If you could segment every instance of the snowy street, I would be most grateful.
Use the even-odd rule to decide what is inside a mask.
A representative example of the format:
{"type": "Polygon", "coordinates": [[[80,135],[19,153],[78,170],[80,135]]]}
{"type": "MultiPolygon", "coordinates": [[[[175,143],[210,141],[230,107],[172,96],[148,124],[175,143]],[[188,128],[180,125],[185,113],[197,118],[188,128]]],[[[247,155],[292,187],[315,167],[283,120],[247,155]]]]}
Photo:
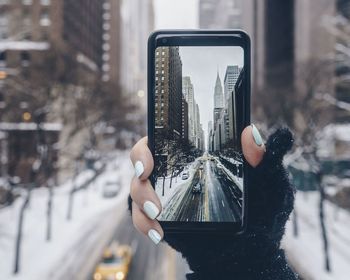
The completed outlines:
{"type": "MultiPolygon", "coordinates": [[[[129,268],[128,280],[139,279],[182,279],[188,269],[181,257],[169,247],[163,244],[156,246],[147,238],[138,233],[132,224],[126,201],[129,190],[129,184],[134,172],[128,157],[129,151],[116,153],[115,159],[108,163],[104,172],[84,190],[79,191],[75,194],[71,220],[67,220],[66,216],[67,212],[68,194],[71,188],[72,180],[54,189],[52,228],[52,241],[45,241],[47,193],[47,188],[39,188],[32,191],[30,204],[25,213],[20,262],[20,270],[17,276],[13,274],[15,243],[19,210],[23,202],[23,198],[18,198],[13,205],[0,210],[0,259],[1,280],[22,279],[30,280],[45,279],[92,279],[95,268],[99,262],[104,248],[114,241],[121,245],[129,245],[133,251],[131,264],[129,268]],[[104,197],[105,186],[114,181],[120,181],[121,188],[115,197],[104,197]]],[[[78,175],[77,181],[82,183],[90,179],[93,175],[89,170],[78,175]]]]}
{"type": "MultiPolygon", "coordinates": [[[[177,178],[183,182],[175,185],[172,196],[164,206],[160,219],[166,220],[185,221],[236,221],[240,219],[241,215],[242,192],[240,187],[235,183],[239,180],[231,179],[234,175],[228,171],[216,158],[203,156],[197,159],[198,164],[192,165],[189,178],[185,179],[177,178]]],[[[158,195],[161,193],[158,188],[158,195]]],[[[160,187],[161,183],[156,185],[160,187]]]]}

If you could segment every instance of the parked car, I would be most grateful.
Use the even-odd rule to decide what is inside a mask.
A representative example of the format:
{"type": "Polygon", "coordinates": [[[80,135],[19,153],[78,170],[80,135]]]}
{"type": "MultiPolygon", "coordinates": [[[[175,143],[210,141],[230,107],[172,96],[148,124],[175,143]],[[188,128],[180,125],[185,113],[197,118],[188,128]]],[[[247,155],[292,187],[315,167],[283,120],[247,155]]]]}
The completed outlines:
{"type": "Polygon", "coordinates": [[[119,193],[121,186],[120,182],[118,181],[108,181],[103,185],[103,189],[102,194],[104,198],[110,198],[114,197],[119,193]]]}
{"type": "Polygon", "coordinates": [[[189,173],[190,172],[186,171],[182,173],[182,180],[187,180],[189,177],[189,173]]]}
{"type": "Polygon", "coordinates": [[[96,267],[93,278],[95,280],[107,280],[112,279],[119,280],[123,280],[127,279],[127,277],[129,270],[132,257],[132,248],[128,245],[118,245],[114,244],[104,250],[102,258],[100,262],[96,267]]]}

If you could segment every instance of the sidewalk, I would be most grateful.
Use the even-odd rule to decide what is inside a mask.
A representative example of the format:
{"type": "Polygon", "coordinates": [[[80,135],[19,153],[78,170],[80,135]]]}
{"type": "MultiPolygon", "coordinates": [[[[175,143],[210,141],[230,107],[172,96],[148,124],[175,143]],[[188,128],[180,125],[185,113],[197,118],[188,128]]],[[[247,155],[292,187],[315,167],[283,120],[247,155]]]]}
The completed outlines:
{"type": "Polygon", "coordinates": [[[295,208],[298,216],[299,235],[294,238],[292,228],[292,221],[290,220],[287,225],[287,229],[282,244],[285,249],[289,261],[301,276],[305,280],[345,280],[349,279],[350,271],[349,262],[350,264],[350,213],[346,211],[325,200],[325,214],[327,231],[329,239],[329,248],[330,254],[331,272],[326,272],[324,268],[324,260],[323,245],[321,237],[320,223],[318,214],[319,192],[298,192],[296,196],[295,208]]]}

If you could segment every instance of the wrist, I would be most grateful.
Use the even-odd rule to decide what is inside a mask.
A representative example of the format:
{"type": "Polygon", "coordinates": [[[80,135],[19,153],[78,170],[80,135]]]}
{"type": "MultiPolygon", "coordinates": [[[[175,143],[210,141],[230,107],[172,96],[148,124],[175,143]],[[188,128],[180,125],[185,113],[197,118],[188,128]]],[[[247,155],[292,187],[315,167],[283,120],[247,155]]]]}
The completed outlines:
{"type": "Polygon", "coordinates": [[[182,254],[187,261],[191,270],[196,273],[214,275],[219,271],[225,273],[231,272],[236,274],[245,273],[250,270],[257,271],[263,270],[269,266],[268,260],[274,259],[279,257],[279,244],[267,237],[259,237],[247,234],[243,236],[226,236],[220,235],[204,236],[192,235],[188,234],[184,235],[166,234],[164,240],[173,248],[182,254]]]}

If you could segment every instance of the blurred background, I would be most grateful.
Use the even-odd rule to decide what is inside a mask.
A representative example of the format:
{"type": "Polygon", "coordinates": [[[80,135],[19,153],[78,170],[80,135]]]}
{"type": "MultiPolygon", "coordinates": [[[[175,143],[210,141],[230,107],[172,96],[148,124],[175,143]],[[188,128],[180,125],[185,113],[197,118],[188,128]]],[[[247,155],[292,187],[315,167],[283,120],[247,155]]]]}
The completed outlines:
{"type": "Polygon", "coordinates": [[[103,279],[109,272],[116,279],[184,279],[189,269],[179,255],[164,244],[156,247],[146,238],[137,233],[133,227],[126,209],[126,199],[133,170],[128,157],[131,146],[146,133],[146,67],[147,37],[152,30],[162,28],[240,28],[247,32],[252,40],[252,118],[266,138],[272,130],[281,125],[288,125],[295,134],[296,146],[284,161],[297,190],[295,209],[288,224],[283,244],[291,266],[305,279],[348,279],[350,270],[350,0],[344,0],[111,0],[0,0],[0,275],[0,279],[103,279]],[[105,263],[111,270],[107,272],[105,263]]]}

